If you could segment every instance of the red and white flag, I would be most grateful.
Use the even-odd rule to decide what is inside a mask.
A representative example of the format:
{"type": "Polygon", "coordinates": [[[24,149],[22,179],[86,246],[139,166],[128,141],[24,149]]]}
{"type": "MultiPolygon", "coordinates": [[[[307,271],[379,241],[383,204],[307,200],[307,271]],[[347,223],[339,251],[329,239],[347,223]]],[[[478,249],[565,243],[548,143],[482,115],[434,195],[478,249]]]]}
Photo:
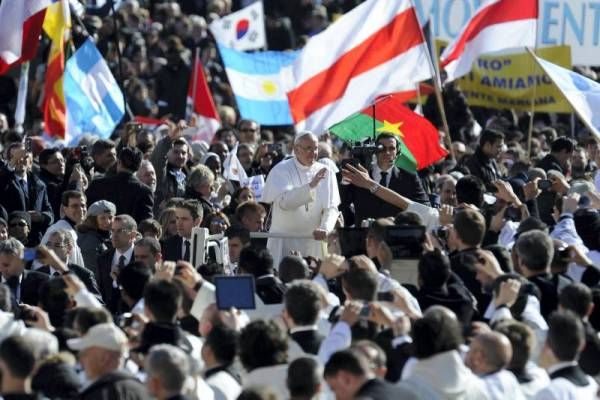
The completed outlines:
{"type": "Polygon", "coordinates": [[[479,55],[496,52],[509,49],[527,47],[536,47],[537,23],[539,13],[537,0],[484,0],[457,38],[443,51],[441,58],[441,65],[447,73],[447,82],[452,81],[465,75],[471,70],[472,64],[479,55]]]}
{"type": "Polygon", "coordinates": [[[414,87],[415,83],[431,78],[427,48],[415,10],[410,0],[368,0],[341,17],[326,30],[311,38],[295,62],[282,71],[293,120],[298,130],[309,129],[320,135],[330,126],[367,106],[379,95],[403,90],[407,87],[414,87]]]}
{"type": "Polygon", "coordinates": [[[13,66],[32,59],[36,53],[44,19],[45,14],[45,10],[52,2],[52,0],[3,0],[0,4],[0,74],[4,74],[13,66]]]}
{"type": "Polygon", "coordinates": [[[204,73],[203,67],[198,56],[196,54],[194,65],[190,79],[187,98],[188,112],[188,119],[195,118],[197,130],[193,137],[193,140],[202,140],[210,143],[220,126],[220,119],[207,83],[204,73]]]}

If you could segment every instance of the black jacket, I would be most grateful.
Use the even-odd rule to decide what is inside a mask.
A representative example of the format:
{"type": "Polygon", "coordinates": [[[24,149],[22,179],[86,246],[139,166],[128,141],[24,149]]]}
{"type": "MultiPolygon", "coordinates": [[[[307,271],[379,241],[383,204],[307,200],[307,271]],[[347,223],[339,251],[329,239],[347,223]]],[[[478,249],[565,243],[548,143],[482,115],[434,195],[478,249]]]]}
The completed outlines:
{"type": "Polygon", "coordinates": [[[551,170],[555,170],[563,174],[565,173],[564,169],[561,164],[559,160],[551,154],[548,154],[537,163],[537,167],[541,168],[545,171],[547,172],[551,170]]]}
{"type": "Polygon", "coordinates": [[[31,246],[39,244],[43,234],[54,219],[54,214],[48,199],[46,186],[34,173],[27,173],[27,180],[28,192],[26,196],[13,171],[9,170],[6,164],[0,164],[0,203],[5,209],[8,214],[14,211],[30,211],[34,210],[41,213],[43,220],[40,222],[32,222],[31,231],[29,237],[31,246]]]}
{"type": "MultiPolygon", "coordinates": [[[[101,295],[107,307],[111,312],[115,313],[118,311],[121,298],[119,289],[113,287],[113,280],[111,275],[112,261],[115,253],[115,249],[110,249],[98,256],[97,261],[96,281],[98,285],[101,295]]],[[[133,261],[133,257],[132,255],[131,261],[133,261]]]]}
{"type": "Polygon", "coordinates": [[[495,191],[494,186],[492,183],[502,177],[502,175],[496,162],[496,160],[488,158],[482,151],[480,147],[478,147],[473,155],[466,160],[465,165],[471,174],[481,179],[488,190],[495,191]]]}
{"type": "MultiPolygon", "coordinates": [[[[182,237],[178,235],[174,235],[166,239],[161,242],[161,248],[163,259],[166,261],[177,261],[182,259],[182,251],[183,241],[182,237]]],[[[190,247],[190,258],[192,250],[190,247]]]]}
{"type": "Polygon", "coordinates": [[[129,373],[117,371],[105,375],[100,378],[82,392],[79,398],[82,400],[103,400],[107,399],[116,400],[144,400],[150,398],[144,385],[139,380],[129,373]]]}
{"type": "Polygon", "coordinates": [[[276,277],[272,275],[264,275],[259,277],[255,277],[256,293],[266,305],[273,304],[279,304],[283,302],[283,297],[286,290],[286,286],[276,277]]]}
{"type": "MultiPolygon", "coordinates": [[[[67,266],[70,272],[77,276],[84,284],[89,292],[101,299],[100,291],[93,272],[81,266],[75,264],[69,263],[67,266]]],[[[46,265],[37,269],[36,271],[50,275],[50,267],[46,265]]]]}
{"type": "MultiPolygon", "coordinates": [[[[347,226],[350,226],[353,220],[355,226],[359,226],[364,219],[371,218],[383,218],[397,215],[402,210],[380,199],[368,190],[357,187],[353,185],[340,185],[341,207],[347,226]],[[354,212],[353,214],[349,205],[354,204],[354,212]]],[[[391,176],[389,181],[388,188],[411,200],[424,204],[429,204],[429,199],[423,188],[420,179],[417,174],[393,167],[391,176]]]]}
{"type": "Polygon", "coordinates": [[[145,219],[152,218],[153,214],[154,199],[153,194],[150,188],[141,182],[132,173],[123,171],[111,176],[97,179],[92,181],[86,193],[89,205],[99,200],[108,200],[117,206],[117,214],[127,214],[134,218],[138,223],[145,219]]]}
{"type": "Polygon", "coordinates": [[[569,279],[559,274],[542,273],[537,275],[529,277],[528,280],[536,286],[539,291],[540,311],[543,317],[547,319],[551,313],[558,308],[559,300],[558,296],[562,288],[572,283],[569,279]]]}
{"type": "Polygon", "coordinates": [[[311,354],[315,355],[318,354],[319,348],[324,338],[317,330],[304,330],[306,331],[301,331],[290,333],[290,337],[300,346],[305,353],[311,354]]]}
{"type": "Polygon", "coordinates": [[[397,386],[385,381],[378,379],[371,379],[364,384],[355,395],[354,398],[364,400],[380,400],[401,399],[405,400],[418,399],[419,397],[416,393],[406,387],[397,386]]]}
{"type": "MultiPolygon", "coordinates": [[[[19,287],[19,299],[17,299],[12,295],[11,298],[14,307],[15,306],[22,303],[29,305],[37,306],[39,302],[39,290],[43,283],[49,280],[49,276],[45,274],[36,271],[24,270],[19,287]]],[[[11,294],[13,291],[11,288],[11,294]]]]}

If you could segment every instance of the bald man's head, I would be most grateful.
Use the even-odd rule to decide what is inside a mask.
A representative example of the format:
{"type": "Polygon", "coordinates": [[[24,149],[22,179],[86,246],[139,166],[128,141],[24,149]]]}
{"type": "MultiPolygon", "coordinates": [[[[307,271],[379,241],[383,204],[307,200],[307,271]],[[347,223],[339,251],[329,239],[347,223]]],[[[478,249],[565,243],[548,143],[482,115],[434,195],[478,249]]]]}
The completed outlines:
{"type": "Polygon", "coordinates": [[[508,338],[504,335],[498,332],[486,332],[476,336],[471,343],[470,349],[465,361],[467,365],[475,374],[479,375],[493,373],[500,371],[508,366],[512,357],[512,347],[508,338]]]}

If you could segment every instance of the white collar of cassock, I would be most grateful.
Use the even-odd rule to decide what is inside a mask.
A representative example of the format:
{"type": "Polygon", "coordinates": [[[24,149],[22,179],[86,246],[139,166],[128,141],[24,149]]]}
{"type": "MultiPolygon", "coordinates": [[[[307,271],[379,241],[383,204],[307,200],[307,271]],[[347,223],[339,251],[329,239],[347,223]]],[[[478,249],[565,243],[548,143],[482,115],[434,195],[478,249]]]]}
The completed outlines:
{"type": "Polygon", "coordinates": [[[308,172],[313,168],[314,164],[314,163],[310,166],[306,166],[300,163],[297,158],[292,159],[294,160],[295,165],[301,173],[302,172],[308,172]]]}

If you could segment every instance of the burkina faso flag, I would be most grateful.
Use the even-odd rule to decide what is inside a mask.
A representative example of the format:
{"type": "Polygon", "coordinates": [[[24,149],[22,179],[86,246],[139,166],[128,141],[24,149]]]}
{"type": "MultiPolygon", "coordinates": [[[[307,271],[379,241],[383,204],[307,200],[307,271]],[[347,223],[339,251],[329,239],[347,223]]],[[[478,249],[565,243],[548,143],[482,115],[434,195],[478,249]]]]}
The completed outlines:
{"type": "Polygon", "coordinates": [[[425,118],[413,112],[392,95],[376,103],[374,109],[370,106],[338,123],[329,128],[330,132],[346,142],[358,142],[373,136],[373,126],[375,122],[375,135],[386,133],[395,135],[399,140],[400,152],[396,160],[396,166],[408,171],[415,171],[420,170],[434,163],[448,155],[447,150],[440,145],[440,137],[437,129],[425,118]]]}

